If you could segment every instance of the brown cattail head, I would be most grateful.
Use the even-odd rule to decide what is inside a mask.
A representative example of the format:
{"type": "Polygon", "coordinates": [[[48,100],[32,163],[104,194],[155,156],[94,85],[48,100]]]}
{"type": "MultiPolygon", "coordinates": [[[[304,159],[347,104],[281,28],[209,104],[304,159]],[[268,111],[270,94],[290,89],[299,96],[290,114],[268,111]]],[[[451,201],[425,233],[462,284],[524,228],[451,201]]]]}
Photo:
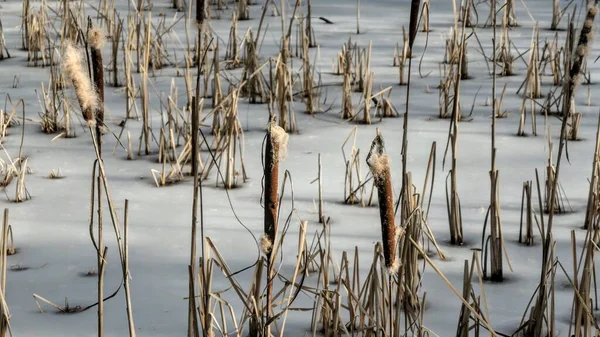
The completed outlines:
{"type": "Polygon", "coordinates": [[[394,217],[394,207],[391,174],[388,155],[383,152],[383,140],[378,130],[377,136],[373,142],[369,153],[367,157],[367,163],[374,178],[374,183],[377,188],[378,192],[383,249],[385,264],[391,274],[395,274],[399,266],[396,250],[397,237],[399,232],[396,227],[394,217]]]}
{"type": "Polygon", "coordinates": [[[264,159],[264,235],[261,241],[261,246],[264,253],[270,257],[271,250],[274,243],[277,230],[277,225],[279,205],[278,194],[278,184],[279,162],[282,151],[285,152],[288,137],[287,133],[272,120],[269,124],[266,139],[264,159]]]}
{"type": "Polygon", "coordinates": [[[105,33],[99,28],[95,27],[88,30],[88,43],[90,46],[90,53],[92,65],[92,71],[94,84],[98,100],[98,105],[95,112],[97,120],[100,122],[100,127],[104,122],[104,78],[103,65],[102,48],[105,42],[105,33]]]}
{"type": "Polygon", "coordinates": [[[574,86],[576,86],[583,62],[589,51],[589,45],[593,39],[593,28],[595,16],[597,15],[598,9],[595,0],[587,6],[587,13],[579,37],[578,43],[576,47],[570,72],[570,77],[572,82],[572,86],[571,90],[574,91],[574,86]]]}
{"type": "Polygon", "coordinates": [[[409,48],[412,50],[415,38],[416,38],[417,28],[419,17],[419,12],[421,5],[421,1],[419,0],[412,0],[411,3],[410,21],[409,32],[409,48]]]}
{"type": "Polygon", "coordinates": [[[91,124],[95,124],[94,114],[98,105],[98,97],[90,79],[82,64],[83,62],[83,57],[82,50],[78,48],[71,43],[67,41],[64,49],[62,61],[64,71],[67,76],[71,80],[84,117],[87,123],[91,124]]]}

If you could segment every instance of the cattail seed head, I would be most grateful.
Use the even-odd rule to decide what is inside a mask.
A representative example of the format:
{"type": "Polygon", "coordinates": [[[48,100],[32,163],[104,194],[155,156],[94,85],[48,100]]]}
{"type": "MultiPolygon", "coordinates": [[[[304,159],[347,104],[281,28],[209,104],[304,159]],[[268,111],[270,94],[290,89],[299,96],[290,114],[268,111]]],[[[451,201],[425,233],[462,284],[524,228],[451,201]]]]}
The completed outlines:
{"type": "Polygon", "coordinates": [[[386,154],[373,154],[370,159],[369,165],[370,165],[372,173],[374,177],[376,184],[384,183],[389,168],[390,162],[389,156],[386,154]]]}
{"type": "Polygon", "coordinates": [[[597,13],[598,9],[596,5],[593,2],[589,4],[588,11],[589,14],[595,16],[597,13]]]}
{"type": "Polygon", "coordinates": [[[70,78],[73,84],[81,109],[84,113],[85,120],[89,120],[93,119],[93,113],[96,109],[98,104],[98,98],[90,79],[82,65],[83,60],[82,51],[69,42],[67,42],[65,47],[62,62],[63,60],[63,69],[68,78],[70,78]]]}
{"type": "Polygon", "coordinates": [[[105,34],[100,28],[94,27],[88,32],[88,42],[91,47],[92,48],[100,50],[106,42],[106,38],[105,34]]]}
{"type": "Polygon", "coordinates": [[[269,235],[263,235],[260,240],[260,246],[262,253],[266,255],[270,253],[273,245],[271,239],[267,236],[269,235]]]}
{"type": "Polygon", "coordinates": [[[387,269],[389,275],[396,275],[399,269],[400,265],[400,261],[398,257],[396,257],[392,263],[387,269]]]}
{"type": "Polygon", "coordinates": [[[287,153],[287,147],[289,136],[283,128],[275,124],[272,124],[271,129],[271,134],[273,142],[277,143],[278,147],[279,157],[280,160],[285,158],[287,153]]]}
{"type": "Polygon", "coordinates": [[[368,156],[367,163],[374,178],[374,182],[378,192],[383,252],[386,267],[391,274],[394,274],[398,267],[396,248],[399,229],[395,226],[394,212],[393,193],[389,161],[388,155],[383,152],[383,140],[379,131],[374,141],[370,152],[368,156]],[[375,147],[378,149],[375,153],[373,151],[375,147]]]}

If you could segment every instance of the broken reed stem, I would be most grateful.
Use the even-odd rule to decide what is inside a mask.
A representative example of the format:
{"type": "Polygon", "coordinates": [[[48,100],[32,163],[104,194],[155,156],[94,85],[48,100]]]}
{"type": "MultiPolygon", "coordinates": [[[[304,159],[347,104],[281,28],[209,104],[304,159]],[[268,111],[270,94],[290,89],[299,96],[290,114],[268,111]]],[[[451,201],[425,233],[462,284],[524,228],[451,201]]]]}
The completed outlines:
{"type": "Polygon", "coordinates": [[[129,260],[129,246],[128,242],[129,232],[129,200],[125,198],[124,215],[124,225],[123,248],[123,259],[122,263],[124,279],[124,289],[126,301],[126,307],[128,322],[129,333],[129,337],[136,337],[136,332],[134,323],[132,306],[131,301],[130,283],[129,260]]]}
{"type": "Polygon", "coordinates": [[[521,212],[520,225],[519,238],[519,242],[529,246],[533,244],[533,214],[532,191],[532,181],[528,181],[523,183],[522,199],[521,212]],[[523,227],[525,224],[525,237],[523,240],[523,227]]]}
{"type": "Polygon", "coordinates": [[[594,221],[594,217],[596,213],[596,209],[599,198],[600,190],[599,182],[600,170],[600,113],[599,115],[596,133],[596,141],[594,153],[588,198],[586,211],[586,215],[584,223],[584,229],[588,229],[589,227],[593,226],[594,221]]]}
{"type": "MultiPolygon", "coordinates": [[[[490,177],[490,204],[489,208],[491,251],[490,255],[491,275],[491,280],[499,282],[503,280],[503,271],[502,264],[503,260],[502,253],[503,240],[502,236],[501,225],[498,184],[499,176],[499,172],[496,167],[496,121],[498,105],[496,103],[496,53],[494,52],[493,56],[493,71],[492,75],[493,79],[492,88],[492,116],[491,139],[491,168],[489,173],[490,177]]],[[[492,17],[493,37],[494,51],[496,46],[496,0],[492,1],[492,17]]],[[[506,20],[503,20],[503,35],[506,30],[506,20]]],[[[503,42],[507,43],[503,36],[503,42]]]]}
{"type": "Polygon", "coordinates": [[[112,57],[112,86],[117,87],[120,85],[118,69],[118,64],[119,44],[120,44],[123,31],[123,19],[119,18],[115,30],[112,35],[111,53],[112,57]]]}
{"type": "Polygon", "coordinates": [[[307,21],[306,28],[306,34],[308,37],[309,47],[312,48],[316,46],[316,41],[315,41],[313,32],[312,27],[312,20],[311,13],[312,15],[311,6],[311,0],[307,0],[307,12],[306,23],[307,21]]]}
{"type": "MultiPolygon", "coordinates": [[[[140,94],[142,113],[142,120],[143,124],[142,129],[142,133],[140,140],[138,155],[141,155],[142,139],[144,146],[146,155],[150,155],[150,138],[151,140],[149,121],[150,116],[149,113],[149,108],[148,82],[150,59],[151,25],[152,27],[151,16],[151,12],[149,12],[147,21],[145,24],[146,31],[145,32],[144,44],[137,47],[138,51],[143,49],[143,57],[141,70],[141,79],[140,94]]],[[[139,69],[139,62],[138,67],[139,69]]]]}
{"type": "Polygon", "coordinates": [[[8,335],[12,336],[12,332],[10,326],[10,312],[6,300],[6,286],[7,266],[8,244],[8,238],[9,224],[8,219],[9,211],[6,207],[4,210],[2,228],[2,235],[0,238],[0,336],[5,337],[8,335]]]}
{"type": "MultiPolygon", "coordinates": [[[[201,181],[199,175],[199,162],[198,158],[199,154],[198,134],[199,128],[199,114],[197,100],[195,95],[192,99],[192,136],[191,134],[192,142],[192,163],[193,191],[192,217],[191,232],[190,255],[190,261],[189,266],[190,270],[189,281],[188,308],[188,337],[198,337],[199,333],[198,320],[196,308],[195,281],[195,277],[197,234],[198,212],[202,206],[201,181]]],[[[201,222],[201,239],[204,240],[203,226],[201,222]]],[[[205,336],[208,332],[208,327],[204,327],[203,332],[205,336]]],[[[202,256],[204,259],[204,248],[202,250],[202,256]]],[[[204,242],[202,242],[202,247],[204,247],[204,242]]]]}
{"type": "Polygon", "coordinates": [[[425,0],[423,1],[422,10],[422,15],[423,25],[422,32],[429,32],[430,30],[430,0],[425,0]]]}
{"type": "MultiPolygon", "coordinates": [[[[99,28],[91,28],[88,32],[88,43],[90,46],[90,51],[92,67],[92,72],[94,83],[94,87],[98,100],[95,111],[96,121],[95,125],[96,127],[95,133],[99,156],[98,160],[102,160],[102,127],[104,116],[104,80],[102,52],[101,50],[105,41],[104,34],[99,28]]],[[[103,231],[102,192],[101,176],[96,178],[97,188],[97,212],[98,240],[98,314],[98,336],[103,337],[104,333],[104,324],[103,320],[104,314],[104,268],[106,263],[105,256],[106,248],[103,253],[100,249],[104,248],[103,231]]]]}
{"type": "Polygon", "coordinates": [[[321,155],[319,152],[318,157],[318,207],[318,211],[319,223],[325,223],[324,214],[323,192],[322,177],[322,170],[321,155]]]}
{"type": "Polygon", "coordinates": [[[372,143],[371,148],[366,160],[369,167],[374,178],[374,183],[377,188],[378,194],[379,206],[384,258],[386,267],[391,275],[395,274],[399,266],[396,255],[396,227],[394,219],[394,212],[393,193],[388,155],[384,153],[384,142],[379,131],[372,143]]]}
{"type": "Polygon", "coordinates": [[[98,278],[98,337],[104,337],[104,290],[103,292],[105,275],[106,261],[107,247],[105,247],[101,254],[99,250],[100,260],[101,261],[99,265],[98,278]]]}

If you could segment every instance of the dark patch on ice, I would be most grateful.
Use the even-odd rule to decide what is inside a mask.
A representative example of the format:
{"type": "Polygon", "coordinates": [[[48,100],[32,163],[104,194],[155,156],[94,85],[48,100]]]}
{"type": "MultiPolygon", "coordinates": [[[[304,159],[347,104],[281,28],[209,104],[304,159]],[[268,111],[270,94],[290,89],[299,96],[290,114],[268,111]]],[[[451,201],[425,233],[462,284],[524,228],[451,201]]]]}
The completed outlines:
{"type": "Polygon", "coordinates": [[[10,267],[10,271],[17,272],[26,271],[30,269],[32,269],[28,266],[22,265],[16,264],[18,265],[13,265],[10,267]]]}

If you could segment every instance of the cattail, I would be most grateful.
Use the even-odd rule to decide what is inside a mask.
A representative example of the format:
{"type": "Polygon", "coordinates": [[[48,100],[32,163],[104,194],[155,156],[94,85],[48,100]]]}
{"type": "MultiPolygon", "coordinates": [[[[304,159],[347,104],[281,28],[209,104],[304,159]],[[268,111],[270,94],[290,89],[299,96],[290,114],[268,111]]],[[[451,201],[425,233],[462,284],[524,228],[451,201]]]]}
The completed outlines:
{"type": "Polygon", "coordinates": [[[419,12],[421,5],[421,0],[412,0],[411,3],[410,17],[409,34],[409,50],[413,50],[412,49],[417,32],[419,16],[419,12]]]}
{"type": "Polygon", "coordinates": [[[382,236],[385,264],[390,274],[394,274],[398,271],[399,263],[397,257],[396,250],[397,232],[394,219],[394,210],[393,195],[390,166],[389,164],[390,160],[387,154],[383,153],[383,140],[379,132],[372,144],[371,150],[367,158],[367,163],[374,178],[374,183],[378,191],[378,195],[382,236]],[[373,153],[374,147],[378,151],[373,153]]]}
{"type": "Polygon", "coordinates": [[[598,10],[594,1],[588,6],[586,18],[580,33],[578,43],[574,53],[572,63],[569,74],[570,87],[568,92],[569,96],[565,96],[570,99],[574,93],[576,87],[580,80],[583,63],[589,51],[589,45],[593,38],[593,29],[594,19],[598,10]]]}
{"type": "Polygon", "coordinates": [[[269,126],[265,148],[264,179],[264,191],[265,189],[264,204],[265,215],[264,222],[264,235],[261,239],[261,247],[263,252],[269,257],[271,252],[277,230],[277,214],[279,206],[278,195],[279,160],[285,156],[287,147],[288,135],[283,129],[272,122],[269,126]]]}
{"type": "Polygon", "coordinates": [[[572,58],[571,67],[569,71],[569,77],[564,89],[565,96],[564,100],[563,113],[564,117],[571,117],[570,129],[568,138],[575,141],[578,137],[578,130],[581,119],[581,114],[576,112],[574,100],[576,88],[581,80],[582,70],[583,64],[589,52],[589,45],[593,39],[593,32],[594,20],[598,10],[596,5],[597,1],[593,1],[588,5],[587,12],[579,37],[577,45],[573,53],[572,58]]]}
{"type": "Polygon", "coordinates": [[[98,99],[98,104],[96,108],[96,115],[98,120],[103,125],[104,119],[104,80],[103,63],[102,52],[101,50],[106,41],[104,32],[98,28],[91,28],[88,34],[88,42],[91,48],[91,55],[93,78],[98,99]]]}
{"type": "Polygon", "coordinates": [[[81,108],[83,116],[89,126],[95,125],[94,111],[96,111],[98,104],[98,97],[90,79],[84,70],[82,65],[83,59],[82,51],[69,42],[67,42],[64,50],[63,61],[63,67],[66,74],[71,80],[73,84],[77,98],[81,108]]]}
{"type": "MultiPolygon", "coordinates": [[[[261,247],[263,252],[266,256],[267,266],[267,280],[266,301],[265,305],[266,311],[266,321],[269,321],[270,313],[273,303],[273,290],[274,268],[272,253],[277,231],[278,222],[277,218],[279,209],[278,188],[279,160],[285,155],[287,145],[288,135],[284,129],[276,125],[274,121],[274,117],[271,117],[267,132],[264,159],[264,234],[261,240],[261,247]]],[[[268,324],[266,327],[266,336],[270,335],[268,324]]]]}

